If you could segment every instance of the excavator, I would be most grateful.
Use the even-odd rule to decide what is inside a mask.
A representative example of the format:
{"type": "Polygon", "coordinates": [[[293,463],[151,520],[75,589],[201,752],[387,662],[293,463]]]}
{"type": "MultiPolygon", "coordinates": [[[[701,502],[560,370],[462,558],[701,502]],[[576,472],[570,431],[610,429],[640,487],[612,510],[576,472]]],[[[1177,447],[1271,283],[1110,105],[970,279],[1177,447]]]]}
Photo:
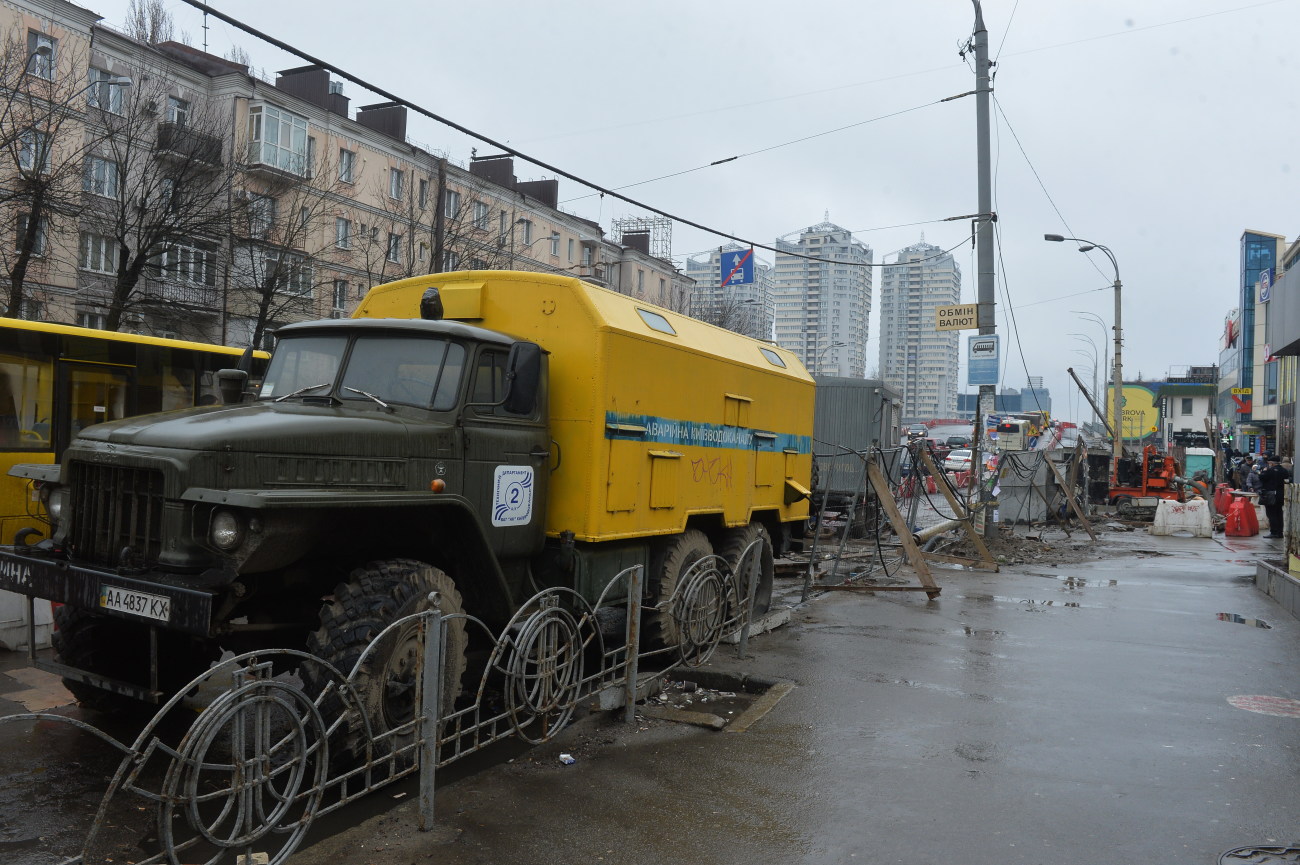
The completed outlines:
{"type": "Polygon", "coordinates": [[[1177,460],[1162,453],[1154,445],[1146,445],[1140,456],[1121,457],[1118,461],[1108,494],[1109,503],[1116,507],[1120,517],[1132,519],[1153,518],[1160,499],[1184,502],[1184,487],[1187,482],[1179,476],[1177,460]]]}

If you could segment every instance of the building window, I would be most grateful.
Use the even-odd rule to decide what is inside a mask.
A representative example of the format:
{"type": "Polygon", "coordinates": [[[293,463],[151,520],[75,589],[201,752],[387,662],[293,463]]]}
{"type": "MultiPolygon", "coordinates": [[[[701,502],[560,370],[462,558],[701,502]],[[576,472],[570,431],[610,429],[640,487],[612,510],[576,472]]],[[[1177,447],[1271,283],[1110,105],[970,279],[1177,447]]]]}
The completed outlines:
{"type": "Polygon", "coordinates": [[[456,219],[459,213],[460,207],[460,194],[458,191],[447,189],[444,194],[444,217],[450,219],[456,219]]]}
{"type": "Polygon", "coordinates": [[[582,265],[585,267],[591,267],[592,263],[592,247],[584,245],[582,255],[582,265]]]}
{"type": "MultiPolygon", "coordinates": [[[[46,220],[41,219],[35,229],[35,235],[33,239],[31,253],[35,256],[43,256],[46,251],[46,220]]],[[[20,252],[28,233],[30,217],[27,213],[19,213],[17,219],[17,229],[16,242],[17,248],[20,252]]]]}
{"type": "Polygon", "coordinates": [[[429,181],[423,178],[419,180],[418,191],[418,206],[422,209],[427,209],[428,193],[429,181]]]}
{"type": "Polygon", "coordinates": [[[479,201],[473,201],[473,224],[475,229],[486,230],[489,228],[490,220],[490,208],[486,203],[479,201]]]}
{"type": "Polygon", "coordinates": [[[78,326],[85,328],[96,329],[106,329],[106,317],[103,313],[83,312],[79,312],[77,318],[78,326]]]}
{"type": "Polygon", "coordinates": [[[560,235],[557,233],[552,233],[550,240],[550,254],[553,256],[558,257],[560,252],[560,235]]]}
{"type": "Polygon", "coordinates": [[[350,183],[354,183],[355,152],[347,149],[340,149],[339,154],[339,167],[338,178],[340,182],[350,183]]]}
{"type": "Polygon", "coordinates": [[[347,305],[349,293],[350,285],[347,280],[334,280],[333,285],[333,308],[336,310],[345,310],[347,305]]]}
{"type": "Polygon", "coordinates": [[[530,220],[522,219],[519,222],[521,243],[525,246],[529,245],[532,241],[532,234],[533,224],[530,220]]]}
{"type": "Polygon", "coordinates": [[[118,164],[113,161],[91,156],[87,159],[83,181],[83,190],[99,196],[117,199],[119,193],[119,179],[118,164]]]}
{"type": "Polygon", "coordinates": [[[351,220],[339,216],[336,220],[336,247],[340,249],[346,249],[350,248],[351,220]]]}
{"type": "Polygon", "coordinates": [[[41,174],[48,173],[50,165],[50,138],[48,134],[34,129],[28,129],[21,133],[19,157],[19,167],[26,171],[35,171],[41,174]]]}
{"type": "Polygon", "coordinates": [[[175,245],[166,250],[153,262],[155,273],[160,277],[171,281],[197,285],[215,285],[214,255],[212,251],[195,246],[183,245],[175,245]]]}
{"type": "Polygon", "coordinates": [[[637,269],[637,285],[636,289],[639,296],[644,296],[644,280],[645,272],[641,269],[637,269]]]}
{"type": "Polygon", "coordinates": [[[448,272],[459,270],[460,262],[460,257],[458,253],[449,250],[444,255],[444,271],[448,272]]]}
{"type": "Polygon", "coordinates": [[[312,289],[312,267],[303,255],[268,250],[264,254],[263,264],[266,281],[271,281],[272,276],[280,292],[301,296],[310,294],[312,289]]]}
{"type": "Polygon", "coordinates": [[[256,194],[250,194],[248,205],[248,221],[249,233],[251,237],[264,238],[269,234],[274,223],[276,202],[274,198],[266,195],[256,194]]]}
{"type": "Polygon", "coordinates": [[[574,252],[575,240],[569,237],[567,245],[567,260],[571,263],[574,259],[574,252]]]}
{"type": "Polygon", "coordinates": [[[169,96],[167,107],[167,121],[179,126],[187,126],[190,119],[191,106],[189,101],[169,96]]]}
{"type": "Polygon", "coordinates": [[[306,118],[288,112],[271,105],[261,105],[250,108],[249,127],[250,154],[253,162],[273,167],[298,176],[307,176],[309,167],[308,124],[306,118]]]}
{"type": "Polygon", "coordinates": [[[57,40],[46,34],[36,31],[28,31],[27,44],[27,52],[29,59],[27,66],[27,73],[46,80],[53,80],[57,59],[57,40]]]}
{"type": "Polygon", "coordinates": [[[405,173],[400,169],[390,168],[389,198],[401,200],[404,195],[405,186],[404,182],[405,178],[405,173]]]}
{"type": "Polygon", "coordinates": [[[115,252],[117,245],[114,239],[107,236],[89,233],[82,233],[81,238],[81,254],[80,267],[86,270],[103,274],[115,274],[115,252]]]}
{"type": "Polygon", "coordinates": [[[395,263],[401,264],[401,257],[402,235],[394,233],[388,233],[387,256],[387,261],[395,263]]]}
{"type": "Polygon", "coordinates": [[[122,114],[125,88],[120,84],[109,83],[119,78],[104,70],[91,67],[89,71],[88,101],[89,107],[98,108],[118,115],[122,114]]]}
{"type": "Polygon", "coordinates": [[[1181,398],[1181,413],[1184,415],[1189,415],[1193,414],[1193,398],[1181,398]]]}

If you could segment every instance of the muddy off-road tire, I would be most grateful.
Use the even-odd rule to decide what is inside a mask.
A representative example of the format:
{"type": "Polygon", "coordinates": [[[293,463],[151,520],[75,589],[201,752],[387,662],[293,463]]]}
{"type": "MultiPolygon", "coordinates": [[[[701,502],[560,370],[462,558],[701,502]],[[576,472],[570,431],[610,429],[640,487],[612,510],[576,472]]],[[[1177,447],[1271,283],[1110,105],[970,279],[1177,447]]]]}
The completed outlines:
{"type": "MultiPolygon", "coordinates": [[[[452,579],[444,572],[425,563],[407,558],[374,561],[352,571],[347,582],[339,584],[320,612],[321,627],[308,637],[308,651],[332,664],[346,676],[372,641],[389,625],[403,617],[430,609],[429,593],[439,592],[443,615],[463,612],[462,598],[452,579]]],[[[389,635],[367,657],[353,681],[362,707],[369,719],[371,734],[377,738],[414,718],[421,669],[418,620],[412,620],[389,635]]],[[[463,617],[446,621],[440,711],[443,716],[450,713],[461,690],[466,664],[466,626],[463,617]]],[[[345,760],[359,761],[365,757],[365,725],[357,718],[330,748],[345,760]]],[[[378,741],[373,754],[377,758],[413,741],[412,733],[378,741]]],[[[318,692],[325,684],[308,664],[303,673],[309,692],[318,692]]],[[[332,699],[322,709],[337,711],[341,706],[332,699]]]]}
{"type": "Polygon", "coordinates": [[[737,597],[734,602],[741,606],[748,601],[750,562],[745,564],[743,572],[737,572],[742,554],[749,544],[760,538],[762,542],[757,551],[759,558],[759,576],[754,598],[754,614],[758,615],[767,612],[771,605],[774,571],[774,558],[772,541],[766,528],[761,523],[753,522],[745,526],[726,530],[719,536],[715,552],[724,559],[736,574],[737,597]]]}
{"type": "MultiPolygon", "coordinates": [[[[59,662],[106,677],[147,687],[149,683],[150,659],[148,626],[93,613],[66,605],[58,605],[52,610],[55,628],[51,641],[59,662]]],[[[207,656],[185,636],[161,631],[159,635],[159,688],[165,701],[205,669],[217,657],[215,649],[207,656]]],[[[64,679],[63,684],[83,707],[100,712],[144,717],[155,712],[158,706],[70,679],[64,679]]]]}
{"type": "Polygon", "coordinates": [[[713,554],[713,549],[706,535],[699,530],[689,529],[682,534],[673,536],[655,544],[652,551],[649,572],[652,591],[648,604],[662,605],[662,609],[650,610],[645,618],[647,638],[651,647],[660,648],[680,645],[682,633],[679,624],[674,617],[669,602],[681,578],[697,561],[713,554]]]}

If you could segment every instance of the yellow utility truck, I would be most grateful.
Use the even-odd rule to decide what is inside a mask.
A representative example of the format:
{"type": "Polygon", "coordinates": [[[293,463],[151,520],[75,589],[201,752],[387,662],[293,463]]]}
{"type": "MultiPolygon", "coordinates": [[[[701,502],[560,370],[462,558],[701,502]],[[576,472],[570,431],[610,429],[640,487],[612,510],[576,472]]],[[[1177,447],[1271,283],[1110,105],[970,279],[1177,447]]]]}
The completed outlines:
{"type": "MultiPolygon", "coordinates": [[[[346,670],[383,625],[421,608],[433,590],[441,593],[444,607],[502,625],[539,586],[570,586],[593,600],[621,569],[645,564],[647,603],[669,597],[688,566],[712,552],[734,562],[752,541],[762,540],[758,607],[770,598],[773,551],[807,515],[815,384],[790,352],[569,277],[487,270],[423,276],[373,288],[352,318],[285,325],[256,398],[244,399],[239,372],[223,372],[227,404],[99,424],[83,430],[56,466],[31,466],[25,475],[39,484],[51,518],[44,541],[0,549],[0,587],[60,602],[57,669],[84,702],[106,705],[127,697],[157,701],[225,650],[302,646],[346,670]]],[[[395,651],[375,658],[367,699],[382,727],[402,722],[414,709],[398,699],[414,672],[395,651]]],[[[662,611],[648,621],[652,638],[676,643],[676,622],[662,611]]]]}

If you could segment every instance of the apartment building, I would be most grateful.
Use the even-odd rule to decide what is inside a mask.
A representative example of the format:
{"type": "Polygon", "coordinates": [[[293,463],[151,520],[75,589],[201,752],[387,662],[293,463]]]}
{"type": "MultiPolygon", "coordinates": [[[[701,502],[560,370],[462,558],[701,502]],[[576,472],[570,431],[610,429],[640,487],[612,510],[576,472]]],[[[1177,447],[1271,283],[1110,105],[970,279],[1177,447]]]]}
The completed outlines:
{"type": "Polygon", "coordinates": [[[801,230],[797,241],[776,240],[777,254],[774,272],[775,292],[775,337],[778,344],[798,354],[811,374],[856,378],[865,378],[865,353],[872,299],[872,251],[870,247],[853,239],[851,231],[827,221],[801,230]]]}
{"type": "Polygon", "coordinates": [[[956,416],[959,385],[959,332],[936,332],[936,307],[958,303],[961,295],[961,270],[952,255],[923,240],[896,253],[893,262],[886,262],[881,279],[879,374],[883,380],[902,395],[903,422],[956,416]]]}
{"type": "Polygon", "coordinates": [[[408,276],[457,269],[526,269],[580,276],[657,303],[690,293],[690,283],[665,260],[609,241],[597,223],[559,209],[556,179],[520,181],[509,156],[474,157],[467,166],[407,141],[407,109],[391,102],[352,107],[341,83],[314,65],[284,70],[271,83],[241,65],[173,41],[148,46],[100,23],[99,15],[61,0],[20,0],[0,6],[0,31],[8,36],[0,58],[0,82],[15,104],[48,106],[48,111],[0,117],[0,138],[22,143],[0,158],[0,204],[17,233],[14,250],[1,253],[8,274],[18,272],[20,286],[7,292],[14,315],[237,345],[266,345],[273,328],[293,321],[350,314],[370,286],[408,276]]]}

